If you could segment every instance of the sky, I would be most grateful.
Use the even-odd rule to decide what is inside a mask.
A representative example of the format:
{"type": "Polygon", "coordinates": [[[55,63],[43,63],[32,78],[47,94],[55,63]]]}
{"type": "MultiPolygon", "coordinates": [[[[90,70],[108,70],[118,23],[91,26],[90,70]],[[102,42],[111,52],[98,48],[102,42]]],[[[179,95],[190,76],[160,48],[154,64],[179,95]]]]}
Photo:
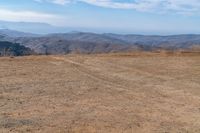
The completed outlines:
{"type": "Polygon", "coordinates": [[[0,0],[0,20],[4,21],[19,22],[34,22],[47,23],[53,26],[79,30],[85,30],[93,32],[111,32],[116,33],[149,34],[200,34],[200,0],[0,0]]]}

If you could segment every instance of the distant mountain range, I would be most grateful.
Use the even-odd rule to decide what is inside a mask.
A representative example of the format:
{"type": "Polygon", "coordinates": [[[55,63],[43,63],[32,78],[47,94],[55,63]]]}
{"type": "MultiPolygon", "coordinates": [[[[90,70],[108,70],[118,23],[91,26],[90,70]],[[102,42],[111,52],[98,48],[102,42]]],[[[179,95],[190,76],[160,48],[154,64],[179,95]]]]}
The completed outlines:
{"type": "Polygon", "coordinates": [[[132,34],[128,35],[113,34],[109,33],[101,34],[82,32],[61,33],[42,35],[20,32],[6,29],[8,30],[2,29],[4,30],[0,30],[0,41],[8,41],[14,43],[18,43],[24,46],[33,50],[37,53],[42,54],[57,54],[80,53],[99,53],[118,52],[129,51],[142,50],[146,50],[146,51],[162,49],[169,50],[190,50],[192,49],[199,50],[200,44],[200,35],[174,35],[168,36],[136,35],[132,34]]]}
{"type": "Polygon", "coordinates": [[[18,22],[4,21],[0,20],[0,29],[11,29],[17,31],[29,32],[37,34],[39,33],[40,34],[55,33],[55,31],[63,33],[63,32],[67,32],[71,29],[70,28],[66,28],[54,26],[46,23],[32,22],[18,22]]]}
{"type": "Polygon", "coordinates": [[[11,37],[15,38],[18,37],[38,37],[41,35],[31,33],[21,32],[13,30],[5,29],[0,29],[0,35],[2,35],[11,37]]]}

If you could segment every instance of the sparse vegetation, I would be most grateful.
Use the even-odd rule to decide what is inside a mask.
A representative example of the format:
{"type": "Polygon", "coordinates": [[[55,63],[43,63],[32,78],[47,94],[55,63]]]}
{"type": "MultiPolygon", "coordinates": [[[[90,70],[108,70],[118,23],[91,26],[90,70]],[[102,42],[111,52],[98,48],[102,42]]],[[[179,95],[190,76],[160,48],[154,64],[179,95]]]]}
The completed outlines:
{"type": "Polygon", "coordinates": [[[199,53],[195,53],[147,52],[135,52],[133,53],[120,53],[93,55],[79,55],[57,56],[38,56],[18,57],[14,58],[4,57],[0,58],[0,131],[4,133],[9,132],[40,132],[44,133],[55,132],[72,132],[93,133],[97,132],[106,133],[119,133],[123,132],[128,133],[163,133],[167,132],[174,133],[200,133],[200,57],[199,53]]]}

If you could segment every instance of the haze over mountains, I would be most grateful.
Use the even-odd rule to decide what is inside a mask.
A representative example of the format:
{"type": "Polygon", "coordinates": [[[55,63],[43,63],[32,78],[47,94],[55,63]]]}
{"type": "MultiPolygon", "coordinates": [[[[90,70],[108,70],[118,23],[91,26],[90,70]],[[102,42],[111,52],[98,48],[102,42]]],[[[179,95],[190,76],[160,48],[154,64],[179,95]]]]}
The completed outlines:
{"type": "MultiPolygon", "coordinates": [[[[0,29],[11,29],[16,31],[29,32],[37,34],[39,33],[41,34],[54,33],[55,31],[60,32],[68,32],[68,29],[66,28],[54,26],[47,23],[31,22],[20,22],[4,21],[0,20],[0,29]]],[[[70,28],[69,29],[70,31],[70,28]]]]}
{"type": "Polygon", "coordinates": [[[2,29],[0,32],[0,41],[7,41],[13,43],[18,43],[34,51],[39,54],[57,54],[80,53],[97,53],[120,52],[128,51],[143,50],[155,50],[159,49],[172,50],[189,50],[194,49],[198,52],[200,45],[200,35],[194,35],[190,34],[186,35],[178,35],[164,36],[142,35],[136,35],[132,34],[126,35],[115,34],[109,33],[101,34],[85,32],[78,32],[60,33],[41,35],[35,34],[16,31],[6,29],[2,29]]]}

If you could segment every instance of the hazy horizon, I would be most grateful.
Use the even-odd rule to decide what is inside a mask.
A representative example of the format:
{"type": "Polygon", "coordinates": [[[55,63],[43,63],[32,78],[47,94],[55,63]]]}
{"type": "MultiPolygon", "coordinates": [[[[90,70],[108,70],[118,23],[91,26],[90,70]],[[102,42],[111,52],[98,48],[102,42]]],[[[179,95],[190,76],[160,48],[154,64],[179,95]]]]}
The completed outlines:
{"type": "Polygon", "coordinates": [[[200,26],[199,28],[200,16],[199,12],[200,10],[200,1],[196,0],[184,1],[186,0],[161,0],[163,1],[155,0],[17,0],[7,0],[0,2],[0,28],[16,30],[23,31],[23,32],[40,33],[68,32],[73,31],[104,33],[133,34],[156,35],[188,34],[200,34],[200,26]],[[21,25],[17,22],[35,23],[39,23],[38,28],[30,25],[21,25]],[[4,23],[8,22],[9,24],[4,23]],[[42,26],[40,25],[45,24],[42,26]]]}

